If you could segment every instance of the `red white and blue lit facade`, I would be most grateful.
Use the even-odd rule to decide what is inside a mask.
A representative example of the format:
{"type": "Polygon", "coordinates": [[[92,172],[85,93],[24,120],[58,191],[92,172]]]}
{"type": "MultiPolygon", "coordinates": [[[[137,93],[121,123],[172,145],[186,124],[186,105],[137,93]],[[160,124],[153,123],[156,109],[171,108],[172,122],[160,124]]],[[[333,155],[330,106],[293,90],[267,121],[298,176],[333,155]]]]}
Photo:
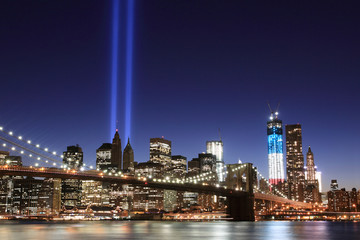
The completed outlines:
{"type": "Polygon", "coordinates": [[[268,151],[269,177],[270,184],[277,184],[284,181],[284,175],[283,152],[283,140],[282,131],[283,133],[282,125],[282,121],[277,118],[278,114],[279,113],[275,112],[275,116],[271,113],[270,119],[267,123],[267,129],[268,151]]]}

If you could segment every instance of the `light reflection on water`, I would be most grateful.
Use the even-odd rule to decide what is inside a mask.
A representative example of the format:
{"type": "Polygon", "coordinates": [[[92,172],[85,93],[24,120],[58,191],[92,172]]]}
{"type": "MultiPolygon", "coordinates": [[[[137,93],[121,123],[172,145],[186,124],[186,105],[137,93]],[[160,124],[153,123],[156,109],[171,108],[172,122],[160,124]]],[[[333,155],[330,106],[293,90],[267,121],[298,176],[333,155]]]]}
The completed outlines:
{"type": "Polygon", "coordinates": [[[12,239],[21,240],[25,239],[34,240],[78,240],[83,239],[87,240],[100,239],[106,240],[113,239],[189,239],[203,239],[210,240],[214,239],[218,240],[227,239],[256,239],[287,240],[310,239],[316,240],[329,239],[360,239],[360,223],[346,222],[175,222],[141,221],[126,221],[122,222],[92,222],[70,223],[36,223],[0,222],[0,240],[12,239]]]}

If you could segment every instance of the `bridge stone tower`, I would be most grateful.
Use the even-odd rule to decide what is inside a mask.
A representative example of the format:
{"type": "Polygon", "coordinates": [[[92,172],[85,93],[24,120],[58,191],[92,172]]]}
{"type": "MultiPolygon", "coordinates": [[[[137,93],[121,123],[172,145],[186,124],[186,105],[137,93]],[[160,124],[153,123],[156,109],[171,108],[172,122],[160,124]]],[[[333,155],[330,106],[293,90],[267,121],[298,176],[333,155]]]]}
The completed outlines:
{"type": "Polygon", "coordinates": [[[254,184],[257,181],[255,172],[252,163],[246,163],[244,164],[227,164],[227,176],[225,180],[225,184],[228,189],[233,189],[236,191],[244,191],[244,197],[228,197],[228,204],[227,213],[232,217],[234,221],[255,221],[254,208],[254,195],[253,190],[254,184]]]}

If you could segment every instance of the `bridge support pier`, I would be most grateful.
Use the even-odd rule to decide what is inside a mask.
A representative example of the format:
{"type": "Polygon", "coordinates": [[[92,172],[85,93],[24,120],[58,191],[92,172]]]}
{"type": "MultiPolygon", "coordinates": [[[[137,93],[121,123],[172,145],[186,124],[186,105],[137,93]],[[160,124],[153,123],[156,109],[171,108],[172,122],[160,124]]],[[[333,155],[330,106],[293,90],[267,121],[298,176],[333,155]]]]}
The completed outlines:
{"type": "Polygon", "coordinates": [[[251,193],[247,193],[246,195],[239,197],[227,197],[228,204],[227,209],[227,213],[229,214],[233,221],[255,221],[254,204],[254,195],[251,193]]]}

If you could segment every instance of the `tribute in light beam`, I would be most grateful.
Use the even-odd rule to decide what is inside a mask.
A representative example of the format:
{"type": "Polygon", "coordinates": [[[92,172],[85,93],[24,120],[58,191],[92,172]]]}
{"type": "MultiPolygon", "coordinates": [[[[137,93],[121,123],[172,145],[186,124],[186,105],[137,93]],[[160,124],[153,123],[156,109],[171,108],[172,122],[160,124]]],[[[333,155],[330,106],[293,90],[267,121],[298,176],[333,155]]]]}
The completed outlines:
{"type": "Polygon", "coordinates": [[[125,97],[126,95],[125,104],[125,139],[129,138],[130,137],[131,127],[131,114],[132,86],[132,72],[133,50],[133,40],[134,18],[134,0],[128,0],[127,5],[127,15],[126,48],[126,74],[125,78],[126,82],[126,90],[125,97]]]}
{"type": "Polygon", "coordinates": [[[117,109],[117,95],[118,69],[118,47],[119,25],[119,0],[113,0],[113,4],[112,9],[113,9],[112,16],[112,49],[111,82],[111,107],[110,112],[111,110],[110,125],[110,137],[112,137],[115,127],[116,129],[117,109]]]}

